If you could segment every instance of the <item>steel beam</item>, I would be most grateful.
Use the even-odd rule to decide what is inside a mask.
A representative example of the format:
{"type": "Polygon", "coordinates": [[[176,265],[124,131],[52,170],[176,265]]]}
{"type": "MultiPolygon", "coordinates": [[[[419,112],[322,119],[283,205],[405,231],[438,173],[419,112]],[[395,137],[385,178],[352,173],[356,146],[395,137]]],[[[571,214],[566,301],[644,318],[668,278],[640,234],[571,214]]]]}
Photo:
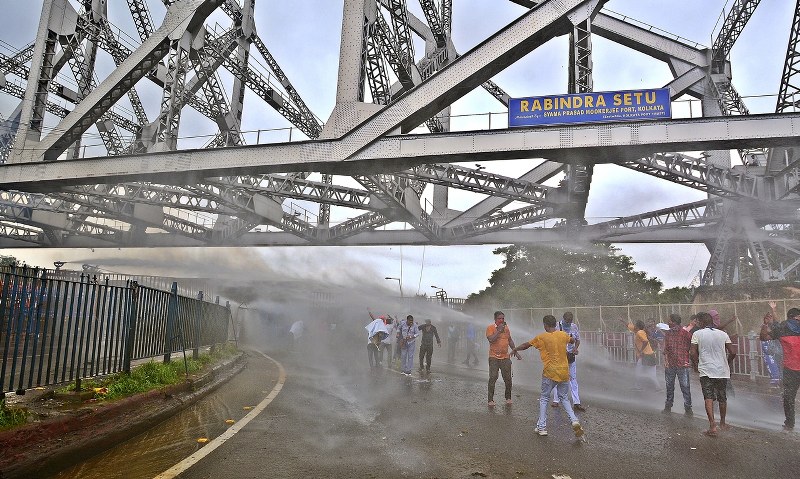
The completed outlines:
{"type": "Polygon", "coordinates": [[[46,191],[69,185],[134,181],[156,181],[167,184],[194,184],[206,177],[300,171],[318,171],[336,174],[353,174],[364,171],[387,172],[396,171],[427,163],[485,161],[525,158],[545,158],[566,163],[578,158],[595,163],[620,163],[637,160],[657,152],[763,147],[800,144],[800,113],[680,119],[658,121],[632,122],[495,130],[479,132],[454,132],[434,134],[388,136],[381,138],[359,153],[343,162],[339,140],[322,140],[218,149],[121,156],[102,159],[78,159],[49,163],[9,164],[0,166],[0,184],[5,188],[33,191],[46,191]]]}

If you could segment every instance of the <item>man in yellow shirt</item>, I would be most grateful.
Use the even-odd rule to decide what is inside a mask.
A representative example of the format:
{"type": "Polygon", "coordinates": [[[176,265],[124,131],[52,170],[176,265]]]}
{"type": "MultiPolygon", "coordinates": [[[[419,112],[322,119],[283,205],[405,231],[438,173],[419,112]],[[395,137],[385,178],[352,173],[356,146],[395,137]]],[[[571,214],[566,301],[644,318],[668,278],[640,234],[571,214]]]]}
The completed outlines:
{"type": "Polygon", "coordinates": [[[566,346],[575,342],[575,339],[566,332],[557,329],[555,316],[547,315],[543,319],[545,331],[528,342],[513,348],[511,353],[515,354],[532,346],[539,350],[543,365],[539,417],[535,431],[540,436],[548,435],[546,427],[548,408],[551,392],[555,388],[561,404],[569,418],[576,437],[581,437],[584,433],[583,429],[579,422],[567,397],[569,393],[569,367],[567,357],[566,346]]]}

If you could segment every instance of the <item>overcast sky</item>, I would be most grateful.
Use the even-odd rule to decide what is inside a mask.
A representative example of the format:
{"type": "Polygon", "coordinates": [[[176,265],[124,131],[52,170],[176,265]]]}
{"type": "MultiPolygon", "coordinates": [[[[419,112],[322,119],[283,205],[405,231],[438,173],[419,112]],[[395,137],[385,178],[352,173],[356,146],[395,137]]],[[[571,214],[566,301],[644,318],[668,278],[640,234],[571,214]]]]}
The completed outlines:
{"type": "MultiPolygon", "coordinates": [[[[501,266],[501,258],[491,253],[496,245],[466,247],[375,247],[353,248],[318,247],[296,248],[213,249],[155,252],[151,250],[0,250],[36,265],[51,266],[55,259],[70,261],[70,267],[79,268],[82,263],[98,264],[102,268],[119,272],[158,272],[187,274],[191,271],[234,271],[248,265],[269,265],[268,274],[282,274],[297,278],[317,277],[324,268],[329,280],[346,284],[375,283],[396,291],[398,282],[383,277],[401,277],[404,294],[433,293],[432,284],[444,288],[451,297],[464,297],[487,286],[490,273],[501,266]],[[167,266],[165,257],[176,259],[167,266]]],[[[257,31],[314,114],[326,121],[335,103],[342,2],[329,0],[298,0],[283,2],[256,1],[257,31]]],[[[733,83],[753,113],[774,112],[793,11],[793,2],[787,0],[762,3],[732,50],[733,83]]],[[[586,213],[590,223],[702,199],[703,193],[613,166],[597,166],[586,213]]],[[[708,47],[722,24],[721,15],[735,0],[610,0],[606,8],[708,47]]],[[[596,91],[657,88],[671,81],[669,69],[663,64],[594,35],[593,40],[594,86],[596,91]]],[[[567,93],[567,39],[556,38],[495,77],[494,81],[514,97],[567,93]]],[[[700,269],[704,269],[709,255],[704,245],[618,245],[637,262],[636,268],[662,280],[666,287],[687,286],[700,269]]],[[[457,50],[464,53],[526,10],[509,1],[461,0],[454,2],[453,35],[457,50]]],[[[8,53],[33,41],[42,1],[4,2],[0,25],[0,51],[8,53]]],[[[289,123],[250,95],[244,107],[243,130],[287,127],[289,123]]],[[[453,114],[501,112],[504,108],[488,94],[478,89],[453,105],[453,114]]],[[[486,162],[487,170],[508,175],[524,173],[538,162],[486,162]]],[[[135,37],[125,2],[109,2],[111,21],[135,37]]],[[[181,136],[214,132],[214,125],[193,119],[190,112],[181,121],[181,136]]],[[[152,119],[158,108],[161,93],[145,86],[136,86],[152,119]]],[[[475,202],[475,198],[457,191],[451,194],[451,208],[466,208],[475,202]]],[[[19,101],[0,93],[0,112],[6,117],[19,101]]],[[[164,9],[161,2],[151,2],[154,23],[160,24],[164,9]]],[[[674,115],[687,116],[689,103],[674,104],[674,115]]],[[[408,0],[409,8],[422,18],[418,2],[408,0]]],[[[229,22],[222,14],[211,17],[225,28],[229,22]]],[[[692,107],[696,117],[700,104],[695,101],[692,107]]]]}

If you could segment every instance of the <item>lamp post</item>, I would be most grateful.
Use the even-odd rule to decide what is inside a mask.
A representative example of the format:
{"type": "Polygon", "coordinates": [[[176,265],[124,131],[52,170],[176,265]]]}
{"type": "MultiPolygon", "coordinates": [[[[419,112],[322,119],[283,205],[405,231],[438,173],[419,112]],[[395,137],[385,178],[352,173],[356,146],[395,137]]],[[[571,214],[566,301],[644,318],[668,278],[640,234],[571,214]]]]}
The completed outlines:
{"type": "Polygon", "coordinates": [[[431,288],[433,288],[437,290],[435,294],[436,297],[441,303],[446,304],[447,300],[447,295],[446,291],[442,288],[431,284],[431,288]]]}
{"type": "Polygon", "coordinates": [[[398,282],[400,293],[400,297],[403,298],[403,293],[402,288],[401,279],[396,277],[385,277],[386,280],[397,280],[398,282]]]}

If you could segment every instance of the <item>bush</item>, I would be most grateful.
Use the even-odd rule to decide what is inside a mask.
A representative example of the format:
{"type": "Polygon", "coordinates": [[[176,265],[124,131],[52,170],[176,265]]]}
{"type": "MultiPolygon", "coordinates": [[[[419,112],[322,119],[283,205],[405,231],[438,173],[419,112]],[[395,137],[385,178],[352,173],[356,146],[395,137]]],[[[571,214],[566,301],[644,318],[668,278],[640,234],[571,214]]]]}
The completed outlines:
{"type": "MultiPolygon", "coordinates": [[[[152,361],[143,364],[132,369],[130,374],[120,373],[114,374],[102,379],[87,379],[82,381],[82,390],[94,390],[97,399],[114,400],[141,393],[167,386],[180,383],[186,379],[186,373],[190,374],[200,371],[206,366],[214,362],[233,356],[237,351],[233,344],[228,343],[216,348],[213,354],[201,354],[197,360],[187,356],[185,365],[182,357],[176,358],[168,363],[152,361]]],[[[75,388],[74,382],[65,389],[73,392],[75,388]]]]}
{"type": "Polygon", "coordinates": [[[28,413],[24,410],[10,409],[6,407],[5,398],[0,398],[0,430],[9,429],[23,424],[27,422],[28,413]]]}

